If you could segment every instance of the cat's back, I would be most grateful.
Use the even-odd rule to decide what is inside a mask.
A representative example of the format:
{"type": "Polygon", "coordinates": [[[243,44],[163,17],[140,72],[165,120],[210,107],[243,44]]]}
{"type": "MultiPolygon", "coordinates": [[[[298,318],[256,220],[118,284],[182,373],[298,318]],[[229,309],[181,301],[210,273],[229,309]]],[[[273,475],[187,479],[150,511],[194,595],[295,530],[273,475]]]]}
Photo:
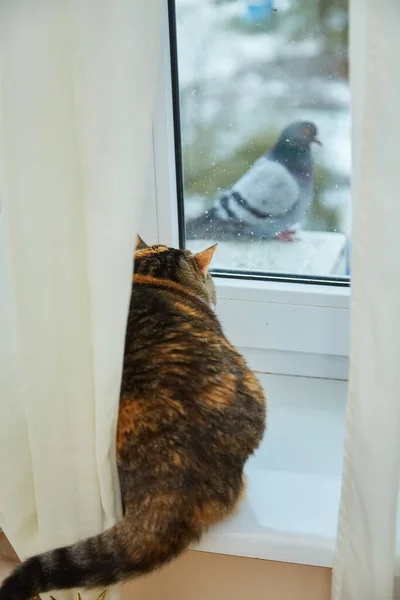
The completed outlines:
{"type": "Polygon", "coordinates": [[[144,386],[154,386],[157,381],[164,386],[170,387],[177,383],[195,385],[194,375],[200,376],[218,368],[223,369],[224,356],[229,350],[220,325],[212,310],[204,301],[189,293],[173,282],[164,282],[161,286],[158,282],[153,285],[134,283],[127,325],[123,385],[126,391],[134,389],[136,385],[144,386]]]}
{"type": "Polygon", "coordinates": [[[122,393],[131,397],[154,397],[155,389],[159,393],[202,410],[228,408],[235,412],[243,410],[250,414],[253,403],[264,405],[265,399],[261,386],[243,358],[228,341],[214,312],[204,301],[173,282],[147,284],[134,283],[127,328],[122,393]]]}
{"type": "Polygon", "coordinates": [[[180,456],[190,457],[199,473],[213,465],[223,471],[239,473],[245,460],[257,447],[265,429],[266,401],[260,384],[242,357],[226,339],[216,316],[206,302],[172,282],[160,282],[145,276],[143,285],[140,277],[135,276],[127,330],[119,418],[117,447],[120,464],[130,463],[131,448],[135,448],[135,464],[138,464],[138,447],[144,464],[149,456],[171,454],[171,446],[179,451],[180,456]]]}

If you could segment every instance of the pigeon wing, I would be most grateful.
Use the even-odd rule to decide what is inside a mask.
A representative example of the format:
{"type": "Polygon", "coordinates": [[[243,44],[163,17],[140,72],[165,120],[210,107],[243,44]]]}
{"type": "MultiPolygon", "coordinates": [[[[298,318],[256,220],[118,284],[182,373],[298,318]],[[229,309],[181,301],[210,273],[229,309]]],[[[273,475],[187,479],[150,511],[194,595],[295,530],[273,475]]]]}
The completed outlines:
{"type": "MultiPolygon", "coordinates": [[[[275,219],[285,216],[293,207],[299,199],[300,191],[298,183],[284,165],[277,162],[272,161],[265,157],[261,157],[253,165],[232,187],[232,192],[237,192],[251,208],[275,219]]],[[[247,210],[247,216],[242,217],[248,222],[256,222],[260,219],[247,210]]]]}

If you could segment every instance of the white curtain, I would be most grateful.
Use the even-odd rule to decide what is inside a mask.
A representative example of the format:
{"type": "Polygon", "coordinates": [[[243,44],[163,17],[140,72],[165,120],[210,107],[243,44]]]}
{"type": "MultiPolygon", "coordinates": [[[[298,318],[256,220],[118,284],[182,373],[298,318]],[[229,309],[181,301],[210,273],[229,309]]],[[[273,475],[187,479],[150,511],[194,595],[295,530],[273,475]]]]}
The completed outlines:
{"type": "Polygon", "coordinates": [[[352,101],[353,105],[353,163],[354,231],[352,245],[352,318],[350,384],[347,418],[347,436],[337,552],[333,576],[333,600],[384,600],[393,598],[396,567],[396,528],[400,462],[400,155],[399,147],[400,141],[400,4],[398,0],[351,0],[350,28],[352,101]]]}
{"type": "Polygon", "coordinates": [[[114,442],[127,312],[130,293],[133,248],[139,210],[145,191],[151,132],[152,109],[160,47],[163,0],[5,0],[0,3],[0,192],[3,222],[0,247],[0,525],[21,558],[96,533],[113,524],[121,515],[114,451],[114,442]]]}

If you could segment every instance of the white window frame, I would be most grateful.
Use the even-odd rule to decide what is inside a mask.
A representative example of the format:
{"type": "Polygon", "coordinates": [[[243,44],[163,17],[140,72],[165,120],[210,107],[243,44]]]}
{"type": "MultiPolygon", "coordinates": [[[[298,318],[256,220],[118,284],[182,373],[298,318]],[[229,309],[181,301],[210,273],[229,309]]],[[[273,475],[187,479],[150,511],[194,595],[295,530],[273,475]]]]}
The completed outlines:
{"type": "MultiPolygon", "coordinates": [[[[347,379],[349,346],[349,320],[350,288],[338,286],[215,277],[218,296],[217,310],[228,338],[246,355],[251,367],[257,372],[335,379],[347,379]]],[[[149,192],[143,213],[141,235],[153,243],[163,243],[174,246],[179,246],[177,187],[175,163],[174,127],[168,18],[166,14],[163,36],[162,55],[162,65],[156,98],[153,125],[153,139],[149,183],[149,192]]]]}

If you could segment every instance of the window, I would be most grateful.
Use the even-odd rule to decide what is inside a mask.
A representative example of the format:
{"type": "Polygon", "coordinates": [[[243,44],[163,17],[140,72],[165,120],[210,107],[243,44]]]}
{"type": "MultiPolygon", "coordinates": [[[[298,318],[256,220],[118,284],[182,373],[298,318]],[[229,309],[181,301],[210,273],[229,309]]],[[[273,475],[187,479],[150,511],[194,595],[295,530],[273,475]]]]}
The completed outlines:
{"type": "Polygon", "coordinates": [[[347,277],[346,251],[350,221],[350,123],[347,42],[348,16],[347,0],[328,2],[324,0],[208,0],[201,2],[190,0],[174,0],[175,16],[171,20],[172,49],[177,59],[173,72],[173,92],[176,96],[176,142],[181,154],[179,176],[182,180],[184,229],[182,233],[189,248],[196,249],[204,245],[204,240],[220,241],[216,256],[216,267],[225,271],[289,274],[294,276],[347,277]]]}
{"type": "MultiPolygon", "coordinates": [[[[200,112],[189,92],[182,92],[190,77],[180,64],[181,54],[192,52],[191,74],[196,71],[203,77],[198,61],[209,63],[209,53],[220,61],[220,70],[228,69],[229,49],[225,48],[227,35],[232,45],[239,44],[231,58],[247,86],[256,80],[254,55],[260,53],[259,44],[265,44],[265,54],[271,53],[284,74],[291,68],[292,77],[299,75],[294,84],[265,82],[275,108],[267,119],[261,110],[258,130],[277,132],[287,122],[302,119],[315,122],[324,145],[324,152],[317,145],[314,156],[316,173],[315,182],[325,200],[320,213],[311,206],[304,229],[298,232],[299,241],[236,239],[219,241],[215,276],[218,292],[218,312],[228,336],[247,357],[256,371],[340,379],[347,379],[349,323],[349,280],[346,274],[346,252],[350,219],[349,183],[350,169],[350,116],[348,104],[347,59],[347,4],[341,0],[335,3],[312,0],[302,2],[276,1],[271,12],[261,1],[255,11],[270,15],[267,19],[253,22],[251,18],[256,4],[242,0],[210,0],[200,3],[189,0],[170,1],[165,21],[163,67],[155,109],[153,136],[153,159],[149,180],[149,196],[143,217],[143,236],[150,240],[193,249],[206,247],[215,237],[188,239],[187,226],[199,205],[217,201],[223,191],[218,189],[219,165],[227,164],[218,140],[234,139],[250,139],[248,167],[262,146],[251,145],[259,134],[253,130],[243,134],[247,119],[242,116],[247,101],[238,100],[235,120],[228,128],[224,119],[212,152],[199,147],[210,139],[199,138],[195,131],[204,130],[204,123],[194,126],[192,118],[198,111],[206,120],[208,134],[220,108],[221,114],[232,109],[234,101],[208,102],[214,86],[232,78],[222,74],[203,81],[203,104],[200,112]],[[293,63],[298,57],[302,65],[317,72],[305,85],[297,61],[295,70],[293,63]],[[328,155],[335,166],[329,176],[323,175],[328,155]],[[213,18],[213,29],[199,28],[201,19],[213,18]],[[215,164],[207,167],[209,176],[204,177],[203,166],[213,155],[215,164]],[[313,107],[313,89],[319,90],[318,107],[313,107]],[[246,57],[246,68],[236,66],[242,54],[246,57]],[[332,32],[324,47],[323,27],[332,32]],[[205,191],[201,200],[193,198],[195,189],[205,191]],[[224,43],[217,43],[219,31],[223,31],[224,43]],[[192,29],[196,20],[200,22],[198,32],[192,29]],[[186,28],[186,36],[178,34],[186,28]]],[[[239,171],[227,170],[232,185],[239,171]]],[[[251,104],[246,110],[250,113],[257,113],[251,104]]],[[[243,152],[238,149],[244,169],[243,152]]],[[[263,98],[267,101],[268,95],[264,89],[263,98]]],[[[194,96],[200,97],[196,86],[194,96]]]]}
{"type": "Polygon", "coordinates": [[[218,294],[217,311],[226,334],[245,356],[253,370],[257,371],[269,399],[269,431],[258,454],[246,467],[249,482],[248,499],[238,517],[213,530],[199,548],[203,550],[323,566],[332,565],[340,490],[348,364],[350,287],[346,263],[346,248],[349,237],[350,122],[347,74],[347,3],[309,0],[246,1],[242,0],[170,0],[165,21],[163,63],[154,115],[152,164],[149,173],[149,190],[140,232],[146,240],[194,249],[212,244],[213,235],[191,237],[187,223],[211,208],[260,154],[269,149],[285,122],[303,119],[316,123],[325,149],[316,148],[314,156],[319,213],[312,204],[298,241],[229,239],[219,241],[219,259],[214,274],[218,294]],[[283,81],[261,82],[263,68],[256,68],[260,42],[265,44],[265,54],[274,54],[275,70],[285,65],[283,81]],[[220,93],[224,84],[232,91],[233,68],[238,70],[249,95],[239,89],[236,96],[216,102],[210,95],[220,93]],[[267,115],[255,110],[256,90],[272,108],[267,115]],[[185,54],[198,81],[192,95],[185,54]],[[298,65],[318,71],[306,81],[298,65]],[[313,106],[314,90],[319,89],[318,103],[325,103],[323,108],[313,106]],[[324,46],[323,26],[330,30],[329,46],[324,46]],[[234,158],[223,154],[235,141],[234,158]],[[219,61],[218,72],[213,71],[212,59],[219,61]],[[224,116],[231,111],[232,128],[224,116]],[[232,169],[239,155],[240,170],[232,169]],[[259,137],[265,136],[265,146],[258,141],[259,137]],[[328,156],[332,166],[327,175],[328,156]],[[222,173],[225,183],[219,183],[222,173]]]}

